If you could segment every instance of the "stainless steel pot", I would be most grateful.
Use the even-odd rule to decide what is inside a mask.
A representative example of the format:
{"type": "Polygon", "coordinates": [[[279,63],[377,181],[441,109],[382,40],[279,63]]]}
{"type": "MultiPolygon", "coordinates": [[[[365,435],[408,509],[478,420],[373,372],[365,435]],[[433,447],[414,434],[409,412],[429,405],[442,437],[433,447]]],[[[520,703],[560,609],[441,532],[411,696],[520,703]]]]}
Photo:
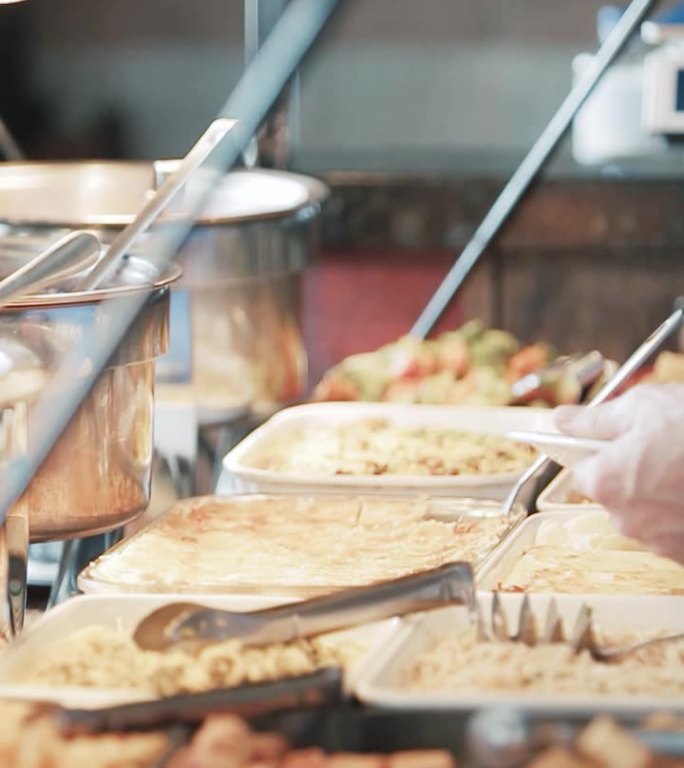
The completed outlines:
{"type": "MultiPolygon", "coordinates": [[[[307,358],[301,328],[301,274],[315,248],[315,231],[312,220],[292,219],[288,221],[244,223],[238,226],[205,226],[193,234],[179,258],[183,276],[173,297],[173,308],[181,308],[189,322],[172,321],[172,351],[192,349],[185,359],[190,385],[171,383],[160,387],[160,392],[175,397],[190,396],[196,401],[199,423],[221,423],[249,410],[263,417],[284,404],[296,401],[305,394],[307,375],[307,358]]],[[[177,367],[179,355],[173,359],[177,367]]]]}
{"type": "MultiPolygon", "coordinates": [[[[59,539],[110,530],[123,524],[144,510],[149,502],[153,440],[154,374],[155,360],[168,347],[169,286],[181,274],[177,266],[167,274],[148,283],[149,271],[146,265],[132,259],[115,278],[115,287],[85,293],[65,292],[31,296],[11,304],[0,312],[0,339],[14,339],[30,348],[42,362],[41,372],[48,381],[52,369],[64,353],[79,339],[86,329],[104,329],[101,307],[104,300],[127,296],[132,291],[148,291],[149,297],[143,310],[98,381],[10,514],[13,521],[26,520],[31,541],[59,539]]],[[[22,435],[28,434],[32,415],[30,392],[24,397],[16,391],[10,420],[12,445],[6,448],[15,454],[22,450],[22,435]]],[[[0,254],[0,274],[7,269],[0,254]]]]}
{"type": "MultiPolygon", "coordinates": [[[[173,289],[170,355],[160,361],[161,395],[196,401],[200,423],[220,423],[252,410],[262,415],[302,397],[306,386],[306,356],[300,324],[300,274],[315,252],[317,241],[317,217],[328,189],[320,181],[292,174],[261,170],[229,172],[198,220],[198,225],[178,258],[185,275],[173,289]]],[[[5,222],[14,248],[21,246],[21,237],[56,236],[71,228],[95,228],[102,239],[129,223],[175,160],[155,163],[10,163],[0,166],[0,222],[5,222]]]]}

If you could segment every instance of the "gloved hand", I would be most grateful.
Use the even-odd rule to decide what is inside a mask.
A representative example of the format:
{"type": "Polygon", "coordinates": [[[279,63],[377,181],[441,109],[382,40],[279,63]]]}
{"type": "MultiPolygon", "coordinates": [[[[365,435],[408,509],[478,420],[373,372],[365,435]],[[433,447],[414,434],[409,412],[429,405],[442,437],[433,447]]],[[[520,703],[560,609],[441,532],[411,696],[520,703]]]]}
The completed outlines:
{"type": "Polygon", "coordinates": [[[574,469],[576,483],[581,491],[607,508],[611,513],[621,533],[641,541],[652,550],[684,563],[684,384],[648,384],[635,387],[615,400],[595,407],[567,406],[556,409],[553,420],[560,431],[573,436],[614,441],[596,454],[578,463],[574,469]]]}

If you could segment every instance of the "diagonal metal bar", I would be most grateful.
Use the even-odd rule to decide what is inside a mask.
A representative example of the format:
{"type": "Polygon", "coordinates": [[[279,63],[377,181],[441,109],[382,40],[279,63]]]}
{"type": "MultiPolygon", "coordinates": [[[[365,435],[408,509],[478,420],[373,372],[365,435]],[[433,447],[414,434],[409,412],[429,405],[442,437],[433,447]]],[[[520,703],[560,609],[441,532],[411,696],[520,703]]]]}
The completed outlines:
{"type": "Polygon", "coordinates": [[[18,161],[24,159],[23,154],[17,142],[4,121],[0,117],[0,151],[8,161],[18,161]]]}
{"type": "Polygon", "coordinates": [[[487,248],[499,232],[555,151],[571,125],[575,116],[613,62],[624,48],[639,25],[660,0],[633,0],[618,23],[595,55],[593,64],[582,78],[574,86],[501,192],[466,246],[426,306],[410,331],[412,335],[423,339],[429,334],[487,248]]]}

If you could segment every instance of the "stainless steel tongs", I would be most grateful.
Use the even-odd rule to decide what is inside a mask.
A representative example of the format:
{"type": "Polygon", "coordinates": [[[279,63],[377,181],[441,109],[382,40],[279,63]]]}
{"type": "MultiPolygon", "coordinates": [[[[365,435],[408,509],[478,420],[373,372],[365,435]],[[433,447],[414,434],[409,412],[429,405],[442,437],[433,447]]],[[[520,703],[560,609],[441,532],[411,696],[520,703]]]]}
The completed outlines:
{"type": "Polygon", "coordinates": [[[595,349],[588,353],[559,358],[541,370],[528,374],[512,384],[511,392],[514,404],[525,404],[551,393],[554,403],[579,403],[584,391],[599,380],[605,374],[606,362],[602,354],[595,349]]]}
{"type": "Polygon", "coordinates": [[[180,643],[212,643],[236,637],[249,646],[290,641],[309,636],[317,635],[392,617],[458,603],[474,607],[474,584],[472,568],[469,563],[451,563],[428,571],[367,586],[339,591],[316,598],[246,613],[219,610],[192,603],[171,603],[152,612],[139,623],[133,634],[134,641],[145,650],[163,650],[180,643]]]}
{"type": "Polygon", "coordinates": [[[10,274],[0,281],[0,307],[18,298],[28,295],[42,289],[57,287],[63,282],[96,266],[101,257],[102,247],[100,240],[93,232],[78,230],[65,235],[55,242],[48,245],[40,252],[10,274]]]}
{"type": "Polygon", "coordinates": [[[594,627],[591,609],[586,604],[582,605],[575,620],[574,627],[570,633],[566,632],[556,601],[552,599],[543,618],[536,615],[532,609],[529,596],[525,595],[520,607],[517,619],[517,630],[511,633],[508,628],[508,622],[498,593],[494,593],[491,606],[490,618],[486,621],[478,604],[475,610],[477,640],[484,642],[494,641],[523,643],[531,647],[552,643],[562,643],[567,645],[575,655],[587,651],[594,660],[604,663],[617,662],[632,654],[653,646],[684,640],[684,632],[656,637],[621,646],[608,646],[601,644],[594,627]]]}
{"type": "Polygon", "coordinates": [[[479,605],[476,609],[475,616],[477,637],[479,641],[520,642],[532,647],[542,644],[553,643],[567,643],[576,653],[584,648],[593,645],[594,631],[591,618],[591,612],[585,604],[580,609],[574,629],[568,638],[555,599],[551,600],[545,615],[542,619],[534,613],[529,596],[525,594],[518,613],[515,632],[509,631],[508,622],[499,594],[495,592],[492,599],[490,615],[486,620],[479,605]]]}
{"type": "MultiPolygon", "coordinates": [[[[635,351],[596,394],[588,404],[591,407],[602,403],[618,391],[621,386],[650,359],[677,330],[681,328],[684,317],[684,298],[679,298],[675,304],[675,308],[671,314],[635,351]]],[[[504,514],[510,514],[516,503],[521,502],[530,510],[538,495],[558,471],[559,467],[546,456],[542,455],[521,477],[505,500],[503,508],[504,514]]]]}

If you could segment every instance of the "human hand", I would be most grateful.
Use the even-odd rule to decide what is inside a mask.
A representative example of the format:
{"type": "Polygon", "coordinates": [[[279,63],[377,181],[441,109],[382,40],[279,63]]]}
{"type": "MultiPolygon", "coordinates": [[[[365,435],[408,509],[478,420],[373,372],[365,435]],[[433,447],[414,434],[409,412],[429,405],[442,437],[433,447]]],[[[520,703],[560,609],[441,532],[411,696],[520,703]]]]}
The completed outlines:
{"type": "Polygon", "coordinates": [[[611,440],[611,444],[574,466],[575,480],[580,490],[604,506],[611,512],[619,530],[626,536],[638,539],[651,549],[684,563],[684,384],[639,385],[615,400],[590,408],[579,406],[564,406],[554,411],[554,424],[563,433],[578,437],[611,440]]]}

